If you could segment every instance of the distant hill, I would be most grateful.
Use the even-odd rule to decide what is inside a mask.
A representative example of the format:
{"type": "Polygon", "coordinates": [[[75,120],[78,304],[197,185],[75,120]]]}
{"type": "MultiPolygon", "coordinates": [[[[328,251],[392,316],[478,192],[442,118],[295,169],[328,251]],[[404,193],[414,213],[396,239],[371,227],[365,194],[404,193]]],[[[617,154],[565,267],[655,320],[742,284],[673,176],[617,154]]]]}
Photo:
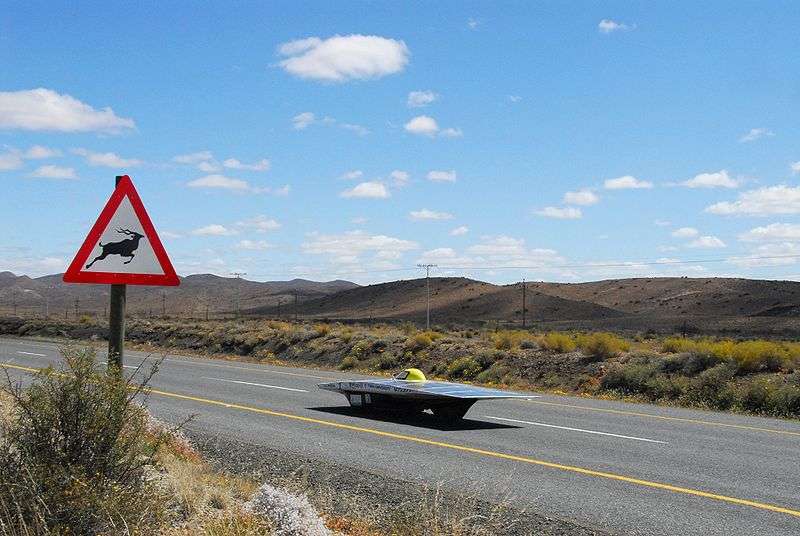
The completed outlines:
{"type": "MultiPolygon", "coordinates": [[[[161,314],[164,305],[168,315],[194,316],[203,317],[207,306],[211,315],[235,311],[237,295],[241,297],[240,306],[242,310],[263,306],[294,303],[296,293],[298,303],[357,287],[354,283],[338,280],[327,282],[318,282],[299,279],[288,281],[256,282],[243,279],[229,278],[208,274],[199,274],[181,278],[181,285],[177,287],[152,287],[128,286],[128,310],[136,314],[161,314]]],[[[16,275],[10,272],[0,272],[0,310],[6,313],[13,310],[15,302],[18,311],[26,314],[43,312],[49,302],[50,314],[73,314],[76,309],[81,313],[103,314],[108,303],[109,285],[63,284],[60,273],[36,278],[16,275]]]]}
{"type": "MultiPolygon", "coordinates": [[[[800,336],[800,283],[791,281],[773,281],[730,278],[634,278],[570,284],[558,283],[527,283],[527,319],[538,327],[562,329],[608,329],[622,331],[677,331],[800,336]]],[[[241,296],[241,311],[248,315],[273,317],[297,315],[304,319],[324,319],[360,321],[373,319],[424,322],[426,309],[426,279],[407,280],[364,286],[341,280],[322,282],[303,280],[260,282],[202,274],[182,278],[179,288],[129,286],[128,307],[133,314],[160,315],[165,304],[168,315],[202,318],[207,308],[212,318],[235,312],[237,295],[241,296]]],[[[431,278],[431,313],[434,324],[477,324],[489,321],[519,325],[522,317],[522,288],[520,284],[498,285],[465,278],[438,278],[431,278]]],[[[42,314],[48,296],[51,314],[73,314],[77,306],[79,313],[103,315],[108,302],[108,285],[64,285],[59,274],[33,278],[0,271],[0,312],[8,314],[16,302],[19,313],[42,314]]]]}

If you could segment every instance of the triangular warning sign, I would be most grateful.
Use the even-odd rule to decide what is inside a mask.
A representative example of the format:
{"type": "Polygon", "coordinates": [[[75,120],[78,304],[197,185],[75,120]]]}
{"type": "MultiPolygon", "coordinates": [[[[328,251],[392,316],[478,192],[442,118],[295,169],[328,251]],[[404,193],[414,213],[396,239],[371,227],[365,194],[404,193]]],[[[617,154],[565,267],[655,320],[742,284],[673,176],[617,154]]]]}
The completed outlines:
{"type": "Polygon", "coordinates": [[[121,284],[171,286],[179,286],[179,280],[137,192],[130,178],[126,175],[121,177],[113,193],[63,277],[65,283],[121,284]]]}

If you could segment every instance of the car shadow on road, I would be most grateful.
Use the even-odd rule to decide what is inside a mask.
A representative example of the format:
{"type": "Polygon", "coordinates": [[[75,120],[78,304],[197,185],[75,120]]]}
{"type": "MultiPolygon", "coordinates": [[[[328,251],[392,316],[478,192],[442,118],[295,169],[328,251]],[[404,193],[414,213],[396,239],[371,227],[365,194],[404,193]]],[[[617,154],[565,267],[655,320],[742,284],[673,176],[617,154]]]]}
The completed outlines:
{"type": "Polygon", "coordinates": [[[388,412],[366,411],[362,409],[342,406],[334,407],[316,407],[306,408],[309,410],[338,415],[361,418],[384,422],[388,422],[443,431],[485,430],[522,428],[518,426],[484,421],[473,420],[468,418],[452,421],[445,421],[435,417],[429,413],[404,414],[397,412],[388,412]]]}

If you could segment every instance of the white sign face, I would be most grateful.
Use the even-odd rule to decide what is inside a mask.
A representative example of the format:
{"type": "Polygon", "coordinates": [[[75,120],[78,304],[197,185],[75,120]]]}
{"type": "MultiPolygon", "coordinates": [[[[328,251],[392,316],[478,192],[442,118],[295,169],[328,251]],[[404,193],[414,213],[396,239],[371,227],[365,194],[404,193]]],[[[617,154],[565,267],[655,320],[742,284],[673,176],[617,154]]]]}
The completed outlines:
{"type": "Polygon", "coordinates": [[[164,275],[164,271],[147,237],[128,197],[122,199],[119,206],[100,237],[99,242],[92,251],[81,271],[86,272],[105,272],[139,274],[156,275],[164,275]]]}

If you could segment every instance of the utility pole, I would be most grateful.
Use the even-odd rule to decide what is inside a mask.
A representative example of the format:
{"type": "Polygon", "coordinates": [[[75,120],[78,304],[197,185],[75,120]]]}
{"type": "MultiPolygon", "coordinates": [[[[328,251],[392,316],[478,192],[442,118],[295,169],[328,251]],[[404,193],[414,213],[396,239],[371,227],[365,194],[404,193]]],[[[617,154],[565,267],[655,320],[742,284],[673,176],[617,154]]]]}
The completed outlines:
{"type": "Polygon", "coordinates": [[[430,273],[430,269],[439,266],[435,264],[416,264],[420,268],[424,268],[426,271],[426,293],[427,299],[426,322],[426,330],[430,330],[430,281],[429,277],[430,273]]]}
{"type": "Polygon", "coordinates": [[[77,320],[79,316],[79,306],[80,302],[79,298],[76,297],[74,303],[74,308],[75,314],[74,318],[77,320]]]}
{"type": "Polygon", "coordinates": [[[282,316],[281,313],[281,307],[283,299],[284,298],[280,297],[278,299],[278,319],[280,320],[282,316]]]}
{"type": "Polygon", "coordinates": [[[297,290],[294,290],[294,318],[295,324],[298,320],[298,294],[297,290]]]}
{"type": "Polygon", "coordinates": [[[526,282],[523,277],[522,284],[522,328],[524,329],[526,326],[526,282]]]}
{"type": "Polygon", "coordinates": [[[229,275],[233,275],[237,279],[236,298],[236,306],[235,304],[236,312],[236,317],[238,320],[240,313],[241,286],[241,277],[248,274],[244,272],[233,272],[229,275]]]}

